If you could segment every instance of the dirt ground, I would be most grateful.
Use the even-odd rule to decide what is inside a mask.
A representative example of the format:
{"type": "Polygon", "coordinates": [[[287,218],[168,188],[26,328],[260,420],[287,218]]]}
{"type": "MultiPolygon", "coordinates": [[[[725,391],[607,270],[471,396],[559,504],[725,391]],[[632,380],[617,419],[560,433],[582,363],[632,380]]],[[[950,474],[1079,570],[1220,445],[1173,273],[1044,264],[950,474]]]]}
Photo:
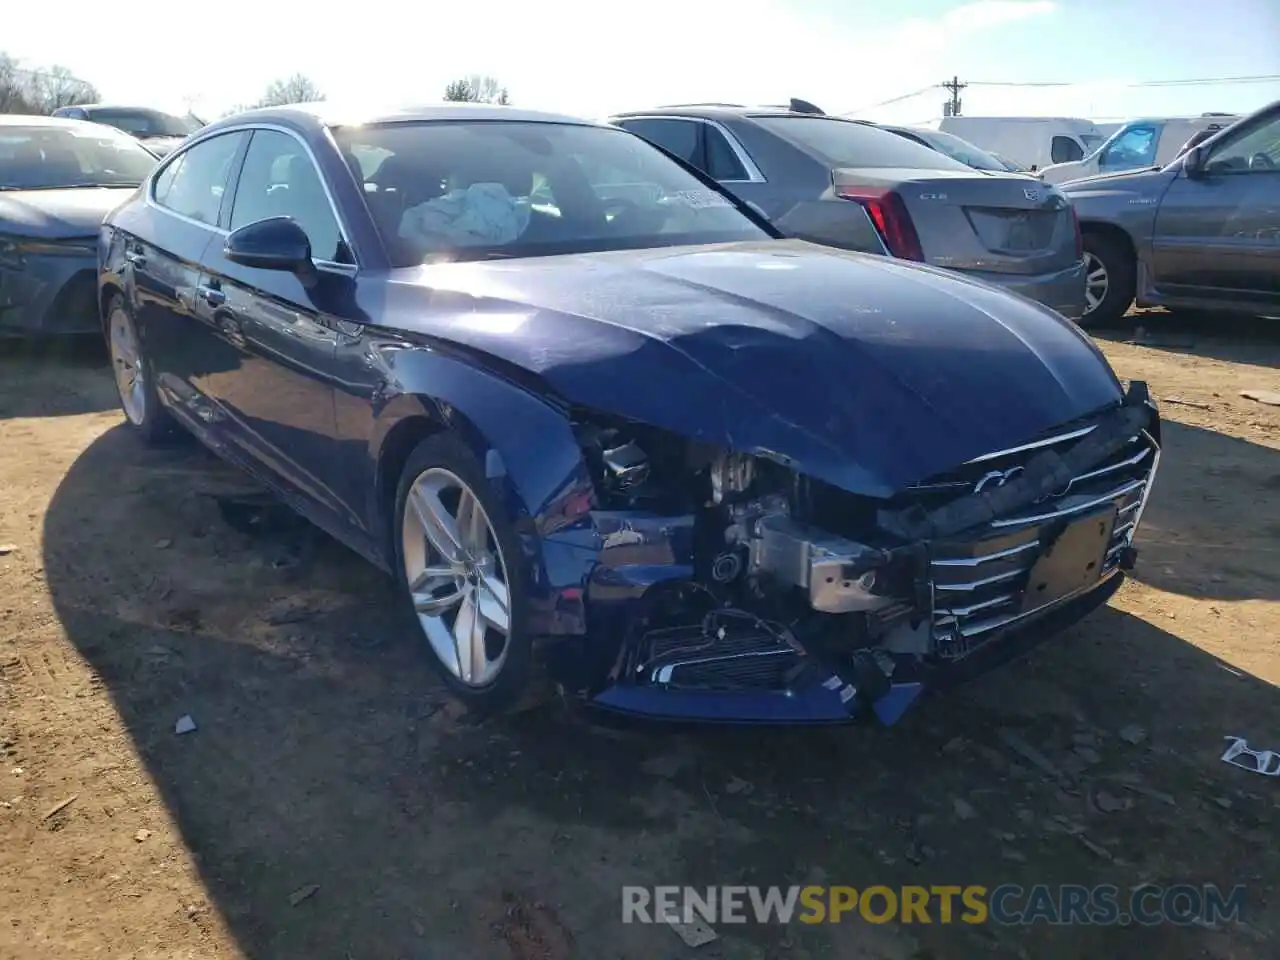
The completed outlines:
{"type": "Polygon", "coordinates": [[[218,506],[243,484],[193,445],[146,452],[123,427],[107,370],[94,349],[8,352],[0,361],[0,958],[275,958],[519,960],[705,958],[1023,958],[1138,957],[1248,959],[1280,956],[1280,782],[1220,763],[1226,735],[1246,736],[1253,748],[1280,748],[1280,410],[1239,396],[1247,388],[1280,389],[1280,327],[1207,318],[1180,324],[1160,314],[1135,318],[1153,338],[1132,344],[1133,328],[1100,341],[1121,376],[1148,379],[1165,416],[1165,460],[1140,538],[1139,572],[1106,608],[1029,657],[918,710],[894,728],[759,731],[602,727],[558,706],[506,722],[471,726],[451,708],[392,604],[390,583],[356,557],[297,522],[218,506]],[[1140,927],[911,925],[727,926],[712,944],[689,949],[669,927],[621,924],[623,884],[1001,884],[1245,884],[1242,924],[1140,927]],[[198,728],[176,736],[174,723],[185,714],[198,728]]]}

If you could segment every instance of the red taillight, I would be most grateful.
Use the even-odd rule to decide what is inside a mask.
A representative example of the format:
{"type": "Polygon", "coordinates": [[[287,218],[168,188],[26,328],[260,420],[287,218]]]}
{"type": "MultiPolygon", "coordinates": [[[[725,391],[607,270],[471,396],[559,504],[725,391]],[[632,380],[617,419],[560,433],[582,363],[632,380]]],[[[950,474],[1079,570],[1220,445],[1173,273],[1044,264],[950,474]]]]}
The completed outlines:
{"type": "Polygon", "coordinates": [[[837,196],[860,203],[864,207],[884,241],[889,253],[898,258],[919,261],[925,260],[918,235],[901,195],[891,188],[848,186],[841,185],[835,188],[837,196]]]}
{"type": "Polygon", "coordinates": [[[1075,242],[1075,255],[1077,260],[1083,257],[1083,243],[1082,234],[1078,217],[1074,207],[1071,207],[1071,214],[1074,232],[1075,242]]]}

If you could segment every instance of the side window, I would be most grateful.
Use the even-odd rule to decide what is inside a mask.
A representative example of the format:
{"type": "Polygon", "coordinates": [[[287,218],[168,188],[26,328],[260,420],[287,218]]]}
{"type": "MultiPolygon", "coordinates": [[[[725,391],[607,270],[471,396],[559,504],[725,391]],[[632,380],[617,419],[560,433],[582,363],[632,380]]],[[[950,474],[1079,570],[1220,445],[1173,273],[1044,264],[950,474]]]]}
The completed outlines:
{"type": "Polygon", "coordinates": [[[707,161],[707,173],[713,178],[720,181],[738,181],[750,179],[747,171],[723,133],[711,125],[706,125],[703,132],[707,161]]]}
{"type": "Polygon", "coordinates": [[[702,170],[707,168],[700,130],[704,125],[692,120],[674,119],[638,118],[621,120],[622,127],[641,136],[702,170]]]}
{"type": "Polygon", "coordinates": [[[167,205],[167,199],[180,169],[187,155],[183,154],[178,156],[161,171],[154,182],[153,193],[153,200],[162,205],[167,205]]]}
{"type": "Polygon", "coordinates": [[[1224,134],[1223,139],[1213,146],[1211,155],[1207,158],[1206,171],[1213,173],[1271,173],[1280,170],[1280,112],[1257,122],[1246,129],[1224,134]]]}
{"type": "Polygon", "coordinates": [[[1158,138],[1158,129],[1154,124],[1130,127],[1108,145],[1099,157],[1100,168],[1122,170],[1153,165],[1155,161],[1158,138]]]}
{"type": "Polygon", "coordinates": [[[159,204],[179,214],[216,227],[223,196],[229,178],[231,163],[237,154],[244,137],[244,133],[234,132],[210,138],[185,151],[173,162],[167,165],[156,180],[153,190],[153,199],[159,204]]]}
{"type": "Polygon", "coordinates": [[[1052,138],[1051,147],[1051,163],[1059,163],[1075,161],[1082,159],[1084,154],[1080,145],[1073,139],[1067,136],[1057,135],[1052,138]]]}
{"type": "Polygon", "coordinates": [[[351,262],[350,255],[341,239],[341,232],[331,204],[315,166],[303,145],[291,135],[272,130],[256,130],[249,145],[236,190],[230,223],[233,230],[250,223],[273,217],[290,217],[300,225],[309,238],[314,258],[332,262],[351,262]]]}

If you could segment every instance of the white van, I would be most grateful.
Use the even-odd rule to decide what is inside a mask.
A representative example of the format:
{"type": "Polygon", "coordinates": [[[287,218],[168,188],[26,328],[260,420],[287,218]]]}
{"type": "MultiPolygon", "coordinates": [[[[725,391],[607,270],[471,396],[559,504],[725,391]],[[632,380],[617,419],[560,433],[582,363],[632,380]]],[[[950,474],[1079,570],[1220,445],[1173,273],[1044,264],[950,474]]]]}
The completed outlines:
{"type": "Polygon", "coordinates": [[[1180,149],[1191,137],[1203,131],[1215,132],[1232,124],[1239,118],[1233,115],[1208,114],[1196,117],[1143,118],[1127,122],[1089,156],[1077,161],[1051,165],[1041,170],[1040,175],[1045,182],[1057,184],[1098,175],[1156,166],[1162,167],[1177,157],[1180,149]]]}
{"type": "Polygon", "coordinates": [[[1092,121],[1079,118],[1039,117],[975,117],[962,116],[942,118],[938,129],[963,138],[987,151],[996,153],[1013,161],[1025,169],[1036,171],[1048,165],[1080,160],[1095,151],[1105,139],[1092,121]]]}

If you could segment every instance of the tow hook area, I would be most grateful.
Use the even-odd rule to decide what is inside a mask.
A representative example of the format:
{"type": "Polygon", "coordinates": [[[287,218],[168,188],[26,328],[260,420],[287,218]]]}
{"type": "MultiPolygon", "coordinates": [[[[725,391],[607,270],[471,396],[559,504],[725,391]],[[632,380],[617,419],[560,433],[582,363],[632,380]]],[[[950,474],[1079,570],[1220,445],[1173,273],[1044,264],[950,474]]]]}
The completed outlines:
{"type": "Polygon", "coordinates": [[[860,718],[870,713],[886,726],[896,723],[914,702],[923,690],[923,685],[917,682],[895,683],[891,680],[892,660],[885,654],[869,650],[859,650],[836,662],[816,651],[806,650],[806,654],[823,668],[831,670],[831,674],[822,686],[837,693],[853,718],[860,718]]]}

